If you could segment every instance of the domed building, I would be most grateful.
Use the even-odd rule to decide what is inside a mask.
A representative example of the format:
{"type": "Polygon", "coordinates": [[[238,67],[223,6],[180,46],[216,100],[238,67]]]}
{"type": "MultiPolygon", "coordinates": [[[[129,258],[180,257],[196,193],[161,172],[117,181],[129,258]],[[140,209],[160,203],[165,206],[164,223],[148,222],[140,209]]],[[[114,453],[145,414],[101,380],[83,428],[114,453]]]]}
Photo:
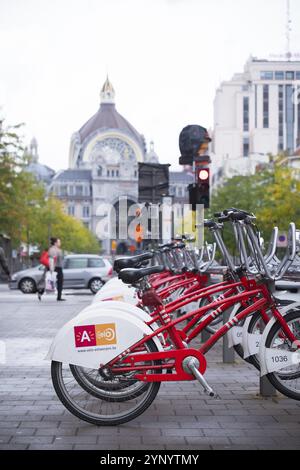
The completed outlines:
{"type": "Polygon", "coordinates": [[[47,187],[50,183],[55,174],[55,171],[46,165],[39,163],[38,144],[37,140],[34,136],[30,143],[29,148],[27,147],[24,152],[30,157],[30,162],[26,168],[26,171],[33,174],[37,180],[43,183],[47,187]]]}
{"type": "MultiPolygon", "coordinates": [[[[65,203],[68,213],[82,220],[85,225],[100,238],[99,232],[105,218],[108,205],[114,205],[118,214],[119,198],[127,197],[129,205],[138,201],[138,162],[159,163],[152,141],[148,154],[144,136],[116,110],[115,103],[115,91],[108,76],[100,92],[100,106],[97,112],[76,132],[72,135],[69,156],[69,169],[59,172],[51,182],[51,191],[65,203]]],[[[102,245],[105,251],[110,251],[110,243],[107,239],[102,245]]]]}

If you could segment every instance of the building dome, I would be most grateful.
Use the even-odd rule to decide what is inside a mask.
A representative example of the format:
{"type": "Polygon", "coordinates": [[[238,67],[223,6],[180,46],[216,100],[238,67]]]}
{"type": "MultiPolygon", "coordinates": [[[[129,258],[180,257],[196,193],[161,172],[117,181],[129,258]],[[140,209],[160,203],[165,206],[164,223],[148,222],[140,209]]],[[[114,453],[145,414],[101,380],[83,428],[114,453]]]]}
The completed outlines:
{"type": "Polygon", "coordinates": [[[79,131],[80,138],[82,143],[83,141],[96,131],[100,130],[109,129],[114,129],[122,131],[129,134],[143,149],[144,147],[144,141],[141,134],[121,115],[117,112],[115,108],[115,104],[111,103],[102,103],[97,113],[93,116],[83,125],[79,131]]]}
{"type": "Polygon", "coordinates": [[[98,131],[102,131],[112,129],[121,131],[128,135],[142,148],[145,154],[145,141],[143,136],[120,114],[118,112],[115,107],[115,91],[108,77],[107,77],[100,93],[101,100],[99,109],[80,129],[76,134],[78,143],[82,146],[89,137],[93,135],[98,131]]]}
{"type": "Polygon", "coordinates": [[[30,161],[26,168],[26,171],[33,174],[37,180],[42,182],[48,185],[55,174],[55,171],[46,165],[39,163],[38,146],[37,138],[33,137],[30,142],[29,151],[26,147],[26,152],[28,152],[28,156],[30,157],[30,161]]]}

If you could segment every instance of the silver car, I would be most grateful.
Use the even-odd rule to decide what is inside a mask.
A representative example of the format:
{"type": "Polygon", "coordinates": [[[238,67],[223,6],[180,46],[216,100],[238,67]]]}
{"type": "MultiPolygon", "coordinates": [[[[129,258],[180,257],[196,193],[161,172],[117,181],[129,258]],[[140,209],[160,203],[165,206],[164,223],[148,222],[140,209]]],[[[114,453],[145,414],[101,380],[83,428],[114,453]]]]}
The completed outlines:
{"type": "MultiPolygon", "coordinates": [[[[81,255],[69,255],[64,258],[63,275],[64,273],[64,289],[90,289],[92,293],[96,293],[103,285],[108,280],[112,277],[113,271],[111,263],[106,259],[96,255],[83,254],[81,255]]],[[[9,285],[10,289],[19,289],[24,293],[34,293],[37,289],[37,284],[41,278],[44,270],[44,265],[39,265],[39,266],[17,272],[13,274],[9,285]]]]}

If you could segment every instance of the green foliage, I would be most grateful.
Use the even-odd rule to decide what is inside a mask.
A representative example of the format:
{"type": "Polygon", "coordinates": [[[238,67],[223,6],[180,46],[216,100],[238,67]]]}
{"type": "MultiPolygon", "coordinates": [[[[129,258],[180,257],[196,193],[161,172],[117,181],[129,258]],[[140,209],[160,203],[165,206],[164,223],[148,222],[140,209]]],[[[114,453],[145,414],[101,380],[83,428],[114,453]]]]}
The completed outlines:
{"type": "MultiPolygon", "coordinates": [[[[279,230],[286,231],[290,222],[295,222],[296,226],[300,228],[300,176],[299,171],[282,165],[279,157],[274,159],[272,167],[264,170],[252,176],[236,176],[230,179],[212,195],[212,200],[211,207],[206,217],[213,216],[214,213],[227,208],[236,207],[254,213],[257,218],[257,225],[262,235],[266,242],[269,240],[273,226],[278,226],[279,230]]],[[[233,251],[235,246],[231,232],[225,223],[224,236],[224,240],[227,242],[233,251]]],[[[209,234],[206,239],[212,240],[209,234]]]]}
{"type": "Polygon", "coordinates": [[[21,138],[18,133],[21,126],[4,127],[4,120],[0,121],[0,233],[4,233],[11,238],[13,246],[18,247],[22,242],[44,248],[48,246],[50,236],[55,236],[61,239],[63,247],[67,251],[79,253],[87,252],[92,253],[99,253],[99,244],[96,238],[81,222],[65,213],[63,206],[58,200],[51,196],[47,197],[44,185],[39,183],[32,174],[25,170],[30,159],[24,152],[21,138]]]}

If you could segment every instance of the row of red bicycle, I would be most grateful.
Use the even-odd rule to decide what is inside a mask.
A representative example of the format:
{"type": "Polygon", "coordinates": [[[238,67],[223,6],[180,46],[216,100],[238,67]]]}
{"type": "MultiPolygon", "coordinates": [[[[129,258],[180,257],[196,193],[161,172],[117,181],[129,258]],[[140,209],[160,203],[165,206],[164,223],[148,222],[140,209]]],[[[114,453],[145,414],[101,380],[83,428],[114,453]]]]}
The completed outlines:
{"type": "Polygon", "coordinates": [[[276,250],[278,229],[274,228],[267,252],[263,252],[254,214],[232,208],[215,215],[214,219],[205,221],[204,225],[214,237],[216,243],[198,249],[186,239],[161,246],[154,251],[115,261],[114,268],[118,276],[107,283],[95,297],[95,301],[64,326],[57,334],[47,357],[52,361],[52,381],[58,397],[68,410],[81,419],[97,425],[117,425],[134,419],[146,410],[156,397],[162,382],[197,380],[211,398],[219,396],[205,378],[207,352],[226,334],[230,335],[231,344],[241,356],[266,375],[278,391],[293,399],[300,400],[300,305],[295,303],[282,307],[274,295],[274,282],[298,270],[299,233],[292,222],[289,227],[287,247],[283,257],[279,258],[276,250]],[[231,226],[240,260],[233,259],[222,237],[224,223],[231,226]],[[210,274],[214,269],[216,246],[226,265],[222,270],[224,276],[222,281],[212,284],[210,274]],[[204,329],[211,333],[208,340],[199,345],[199,336],[204,329]],[[223,324],[223,314],[230,310],[230,319],[223,324]]]}

